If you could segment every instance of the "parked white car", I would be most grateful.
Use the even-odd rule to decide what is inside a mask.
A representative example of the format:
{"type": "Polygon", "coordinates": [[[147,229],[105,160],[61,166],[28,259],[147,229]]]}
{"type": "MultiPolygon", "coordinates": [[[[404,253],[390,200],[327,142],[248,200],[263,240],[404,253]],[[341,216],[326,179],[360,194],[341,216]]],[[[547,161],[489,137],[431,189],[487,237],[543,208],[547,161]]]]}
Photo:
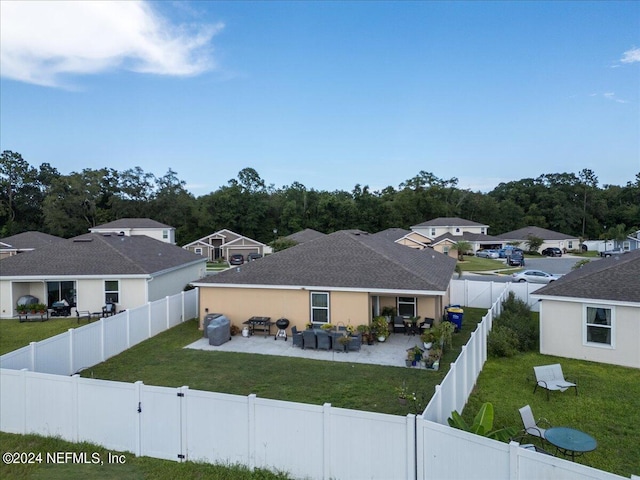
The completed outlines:
{"type": "Polygon", "coordinates": [[[476,252],[476,256],[479,257],[486,258],[495,259],[499,258],[499,252],[496,250],[491,249],[487,249],[485,250],[479,250],[476,252]]]}
{"type": "Polygon", "coordinates": [[[538,283],[547,284],[561,278],[557,275],[553,275],[539,270],[525,270],[518,273],[514,273],[512,276],[512,282],[521,282],[538,283]]]}

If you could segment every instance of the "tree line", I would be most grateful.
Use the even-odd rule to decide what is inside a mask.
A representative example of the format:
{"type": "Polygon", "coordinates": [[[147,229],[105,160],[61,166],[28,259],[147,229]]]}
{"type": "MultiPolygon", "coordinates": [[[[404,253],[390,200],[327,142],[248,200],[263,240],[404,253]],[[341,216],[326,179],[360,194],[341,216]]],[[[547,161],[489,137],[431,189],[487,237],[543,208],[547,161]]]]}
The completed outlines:
{"type": "Polygon", "coordinates": [[[122,171],[111,168],[89,169],[63,174],[47,162],[33,167],[17,152],[5,151],[1,153],[0,174],[0,238],[31,230],[39,231],[67,238],[86,233],[89,228],[121,218],[130,217],[150,218],[175,227],[177,242],[182,245],[225,228],[266,243],[306,228],[328,233],[343,229],[358,229],[375,232],[392,227],[406,228],[437,217],[458,217],[489,225],[489,234],[495,235],[530,225],[538,226],[586,239],[611,238],[613,232],[629,233],[640,228],[640,172],[624,186],[600,185],[594,172],[586,168],[578,173],[556,173],[502,183],[487,194],[459,188],[457,178],[443,179],[424,171],[394,187],[389,186],[377,192],[357,183],[350,192],[342,190],[328,191],[309,188],[297,182],[279,188],[266,184],[254,168],[244,168],[225,185],[206,195],[196,197],[186,189],[186,184],[171,168],[160,178],[137,167],[122,171]]]}

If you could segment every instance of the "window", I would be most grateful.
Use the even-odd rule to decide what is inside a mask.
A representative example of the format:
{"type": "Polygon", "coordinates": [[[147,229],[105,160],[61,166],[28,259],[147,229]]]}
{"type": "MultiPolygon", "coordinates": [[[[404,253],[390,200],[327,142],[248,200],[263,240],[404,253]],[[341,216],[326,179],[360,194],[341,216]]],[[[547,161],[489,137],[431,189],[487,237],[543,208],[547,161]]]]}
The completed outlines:
{"type": "Polygon", "coordinates": [[[168,230],[163,230],[162,236],[163,234],[163,239],[168,239],[169,235],[168,230]]]}
{"type": "Polygon", "coordinates": [[[614,320],[613,309],[604,307],[590,306],[585,306],[585,312],[584,335],[585,343],[590,344],[598,344],[604,346],[613,346],[613,336],[614,320]]]}
{"type": "Polygon", "coordinates": [[[450,247],[446,245],[444,246],[443,247],[443,253],[446,255],[450,254],[449,253],[450,247]]]}
{"type": "Polygon", "coordinates": [[[456,228],[455,231],[457,233],[461,232],[460,231],[460,228],[456,228]]]}
{"type": "Polygon", "coordinates": [[[485,227],[481,227],[481,234],[485,234],[485,227]]]}
{"type": "Polygon", "coordinates": [[[76,296],[75,281],[51,281],[47,283],[47,296],[48,306],[50,309],[54,302],[65,301],[72,307],[76,306],[76,296]]]}
{"type": "Polygon", "coordinates": [[[311,292],[311,323],[330,323],[329,312],[329,292],[311,292]]]}
{"type": "Polygon", "coordinates": [[[568,243],[568,247],[566,248],[570,249],[573,249],[573,241],[569,240],[568,243]]]}
{"type": "Polygon", "coordinates": [[[397,306],[398,315],[405,317],[412,317],[416,316],[416,297],[398,297],[398,308],[397,306]]]}
{"type": "Polygon", "coordinates": [[[105,284],[105,303],[119,303],[119,280],[106,280],[104,286],[105,284]]]}
{"type": "Polygon", "coordinates": [[[202,255],[202,248],[195,248],[194,251],[195,254],[202,255]]]}
{"type": "Polygon", "coordinates": [[[622,244],[623,251],[630,251],[630,241],[624,241],[622,244]]]}
{"type": "Polygon", "coordinates": [[[436,228],[431,228],[431,235],[434,236],[436,235],[436,228]]]}

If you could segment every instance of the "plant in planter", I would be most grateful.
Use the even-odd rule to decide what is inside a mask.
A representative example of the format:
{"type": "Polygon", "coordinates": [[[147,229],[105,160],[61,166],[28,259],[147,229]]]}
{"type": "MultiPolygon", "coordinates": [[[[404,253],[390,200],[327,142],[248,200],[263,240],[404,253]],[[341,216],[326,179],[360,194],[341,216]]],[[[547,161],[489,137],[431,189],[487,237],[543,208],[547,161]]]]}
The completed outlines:
{"type": "Polygon", "coordinates": [[[24,304],[19,304],[21,305],[17,305],[16,309],[17,309],[18,314],[26,314],[28,311],[28,306],[24,304]]]}
{"type": "Polygon", "coordinates": [[[439,362],[442,354],[442,350],[437,347],[431,349],[425,359],[425,367],[430,369],[437,370],[439,369],[439,362]]]}
{"type": "Polygon", "coordinates": [[[374,317],[372,324],[372,330],[374,334],[380,342],[385,341],[388,335],[389,329],[387,321],[384,316],[374,317]]]}
{"type": "Polygon", "coordinates": [[[347,352],[348,352],[348,346],[351,340],[351,338],[347,335],[343,335],[338,337],[338,341],[341,346],[342,346],[344,351],[347,352]]]}
{"type": "Polygon", "coordinates": [[[387,322],[390,322],[395,315],[396,317],[397,311],[395,307],[386,306],[382,308],[381,315],[382,316],[387,318],[387,322]]]}
{"type": "Polygon", "coordinates": [[[371,329],[368,325],[360,324],[356,329],[362,336],[362,341],[367,343],[368,345],[372,345],[374,340],[374,338],[372,334],[371,333],[371,329]]]}
{"type": "Polygon", "coordinates": [[[35,304],[35,309],[38,313],[42,314],[46,313],[47,309],[47,305],[46,305],[42,303],[37,303],[39,304],[35,304]]]}
{"type": "Polygon", "coordinates": [[[429,350],[435,345],[440,345],[440,330],[434,327],[426,331],[421,335],[421,339],[423,342],[425,349],[429,350]]]}
{"type": "Polygon", "coordinates": [[[407,360],[411,360],[413,366],[414,366],[419,362],[420,362],[424,354],[424,350],[419,347],[417,345],[407,350],[407,360]]]}
{"type": "Polygon", "coordinates": [[[230,335],[233,336],[234,336],[240,333],[240,329],[239,327],[235,325],[231,325],[230,330],[230,335]]]}
{"type": "Polygon", "coordinates": [[[408,400],[415,401],[416,397],[415,393],[410,392],[409,388],[407,387],[406,382],[403,381],[402,385],[400,387],[396,387],[395,390],[398,397],[399,402],[404,405],[406,404],[408,400]]]}
{"type": "Polygon", "coordinates": [[[313,323],[311,322],[307,322],[305,325],[306,329],[308,329],[308,330],[313,328],[313,323]]]}
{"type": "Polygon", "coordinates": [[[335,327],[330,323],[326,323],[322,325],[321,328],[322,329],[326,331],[329,331],[335,327]]]}
{"type": "Polygon", "coordinates": [[[442,347],[451,347],[452,341],[452,336],[455,329],[455,325],[451,322],[447,321],[443,321],[438,325],[438,329],[440,333],[440,343],[442,347]]]}

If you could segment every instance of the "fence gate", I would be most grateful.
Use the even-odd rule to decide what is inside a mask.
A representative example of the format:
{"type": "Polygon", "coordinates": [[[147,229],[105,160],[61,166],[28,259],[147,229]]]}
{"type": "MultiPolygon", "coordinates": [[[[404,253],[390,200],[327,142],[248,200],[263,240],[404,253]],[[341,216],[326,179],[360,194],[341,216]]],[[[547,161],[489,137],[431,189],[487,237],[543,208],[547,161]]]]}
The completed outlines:
{"type": "Polygon", "coordinates": [[[184,459],[182,424],[181,426],[183,396],[182,389],[141,385],[140,400],[138,407],[140,426],[140,455],[178,461],[184,459]]]}

